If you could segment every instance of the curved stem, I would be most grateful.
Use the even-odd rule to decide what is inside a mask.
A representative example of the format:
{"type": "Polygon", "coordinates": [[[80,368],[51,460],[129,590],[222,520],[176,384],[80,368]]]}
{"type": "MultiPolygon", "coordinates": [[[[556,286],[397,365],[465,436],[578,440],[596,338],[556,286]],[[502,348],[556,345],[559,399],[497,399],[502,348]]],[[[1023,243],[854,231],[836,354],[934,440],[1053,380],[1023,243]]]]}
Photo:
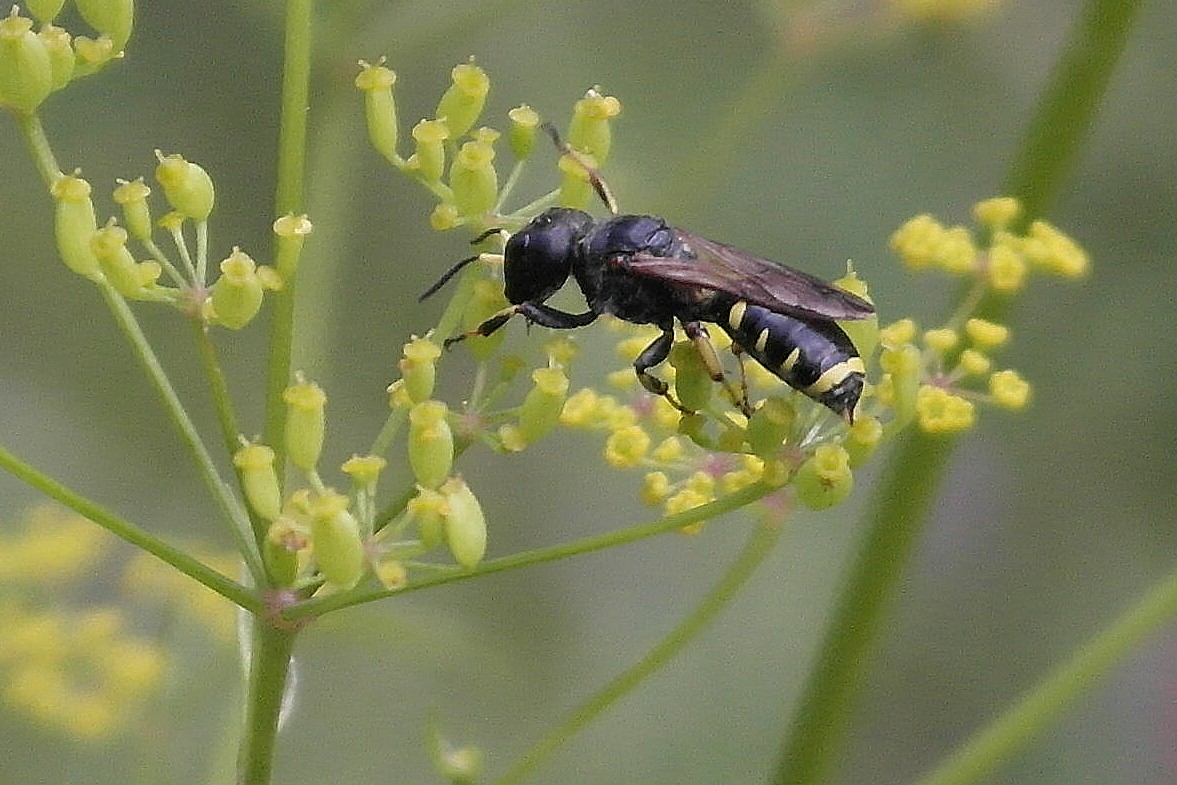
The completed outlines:
{"type": "Polygon", "coordinates": [[[1059,717],[1078,696],[1092,688],[1097,680],[1105,675],[1150,636],[1169,626],[1177,612],[1177,570],[1155,585],[1135,604],[1103,630],[1077,649],[1069,659],[1061,663],[1033,688],[986,727],[975,734],[928,775],[916,781],[917,785],[965,785],[982,779],[1059,717]]]}
{"type": "MultiPolygon", "coordinates": [[[[910,431],[888,457],[886,471],[877,486],[870,509],[868,536],[838,599],[834,616],[784,743],[774,780],[777,785],[797,785],[827,782],[841,751],[843,738],[882,621],[926,519],[928,509],[944,478],[956,440],[910,431]]],[[[1139,0],[1089,0],[1083,9],[1031,123],[1026,130],[1005,183],[1005,194],[1022,200],[1029,218],[1041,216],[1059,191],[1074,159],[1074,154],[1092,123],[1113,66],[1122,52],[1139,0]]],[[[1007,306],[1003,298],[985,297],[975,309],[975,314],[996,319],[1007,306]]]]}
{"type": "Polygon", "coordinates": [[[108,284],[102,283],[99,287],[116,321],[157,391],[182,440],[195,460],[206,485],[218,506],[240,553],[256,585],[264,585],[265,575],[259,552],[253,539],[247,514],[221,478],[212,458],[130,308],[122,297],[108,284]]]}
{"type": "Polygon", "coordinates": [[[617,676],[573,711],[565,720],[554,727],[503,775],[491,785],[514,785],[525,778],[550,757],[573,736],[619,700],[636,689],[642,682],[665,666],[691,641],[704,631],[719,613],[728,606],[779,540],[784,528],[780,523],[765,521],[759,523],[741,552],[718,581],[693,610],[640,660],[617,676]]]}
{"type": "Polygon", "coordinates": [[[263,609],[261,601],[247,588],[204,564],[183,550],[177,549],[77,493],[21,460],[0,446],[0,468],[129,543],[153,555],[244,609],[259,614],[263,609]]]}

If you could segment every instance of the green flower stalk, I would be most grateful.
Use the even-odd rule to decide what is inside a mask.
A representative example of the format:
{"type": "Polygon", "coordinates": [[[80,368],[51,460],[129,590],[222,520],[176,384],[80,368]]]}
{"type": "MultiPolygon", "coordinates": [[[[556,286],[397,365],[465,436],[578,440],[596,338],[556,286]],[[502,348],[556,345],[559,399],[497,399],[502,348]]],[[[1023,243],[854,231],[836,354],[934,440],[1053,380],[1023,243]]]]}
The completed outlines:
{"type": "Polygon", "coordinates": [[[33,23],[31,19],[18,15],[18,6],[13,6],[10,15],[0,21],[0,107],[6,107],[23,114],[33,114],[48,96],[54,86],[54,74],[50,55],[44,40],[31,30],[33,23]]]}
{"type": "Polygon", "coordinates": [[[449,138],[456,139],[467,133],[481,115],[490,86],[489,78],[483,70],[472,62],[456,65],[451,72],[452,83],[440,99],[435,116],[447,128],[449,138]]]}

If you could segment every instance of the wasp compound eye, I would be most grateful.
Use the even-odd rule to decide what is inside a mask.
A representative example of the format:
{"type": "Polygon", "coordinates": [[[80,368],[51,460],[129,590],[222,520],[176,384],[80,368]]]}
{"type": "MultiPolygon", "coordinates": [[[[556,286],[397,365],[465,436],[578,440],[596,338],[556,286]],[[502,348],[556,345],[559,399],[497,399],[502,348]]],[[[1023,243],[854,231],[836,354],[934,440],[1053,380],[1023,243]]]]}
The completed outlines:
{"type": "Polygon", "coordinates": [[[578,242],[593,224],[591,216],[581,211],[568,208],[550,208],[538,216],[522,229],[511,236],[504,250],[504,273],[506,298],[513,304],[528,302],[537,303],[546,300],[564,284],[571,272],[574,253],[578,242]]]}

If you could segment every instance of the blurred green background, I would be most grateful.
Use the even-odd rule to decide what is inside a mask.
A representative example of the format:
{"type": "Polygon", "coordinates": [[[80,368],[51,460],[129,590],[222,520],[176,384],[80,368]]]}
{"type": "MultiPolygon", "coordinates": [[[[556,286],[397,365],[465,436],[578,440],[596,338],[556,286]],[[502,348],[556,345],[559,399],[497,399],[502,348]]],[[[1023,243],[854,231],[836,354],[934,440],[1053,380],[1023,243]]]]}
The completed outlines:
{"type": "MultiPolygon", "coordinates": [[[[662,213],[676,224],[832,278],[853,258],[886,319],[907,315],[935,325],[956,282],[902,274],[886,246],[891,231],[919,211],[966,223],[974,201],[993,195],[1079,4],[1011,1],[963,25],[884,24],[875,3],[441,1],[322,3],[311,124],[310,214],[316,226],[305,264],[304,369],[329,391],[330,458],[366,450],[387,412],[384,393],[407,335],[429,329],[442,306],[414,299],[467,249],[465,235],[428,230],[429,196],[390,170],[367,145],[354,62],[388,55],[404,128],[431,112],[453,65],[474,54],[493,79],[486,121],[502,125],[506,110],[524,101],[558,122],[594,83],[623,101],[607,175],[625,210],[662,213]]],[[[1177,6],[1146,3],[1088,144],[1051,218],[1091,253],[1094,273],[1086,282],[1033,281],[1014,312],[1015,341],[1000,357],[1035,383],[1035,404],[1020,416],[986,410],[980,428],[964,440],[878,652],[837,782],[905,782],[927,769],[1173,566],[1177,356],[1173,325],[1177,206],[1177,6]]],[[[645,652],[704,592],[744,540],[749,520],[733,517],[688,538],[677,536],[421,593],[332,616],[301,636],[295,711],[281,740],[275,783],[433,782],[422,738],[431,718],[456,742],[483,746],[495,775],[594,689],[645,652]]],[[[50,206],[9,117],[0,118],[0,243],[5,260],[0,296],[2,444],[93,498],[168,537],[229,547],[187,458],[97,296],[54,258],[50,206]]],[[[280,3],[144,1],[126,61],[52,99],[43,117],[63,169],[81,165],[106,213],[113,178],[150,174],[155,147],[201,162],[218,183],[212,238],[217,259],[237,243],[263,261],[269,245],[281,48],[280,3]]],[[[859,537],[855,502],[823,515],[796,515],[781,546],[728,614],[670,666],[579,737],[532,782],[758,783],[764,780],[823,628],[828,604],[859,537]]],[[[185,632],[183,620],[144,619],[140,634],[159,635],[180,654],[168,694],[121,738],[86,744],[37,727],[26,716],[0,708],[0,782],[202,782],[219,759],[235,702],[236,652],[185,632]]],[[[1169,632],[1140,651],[993,780],[1008,783],[1170,783],[1177,775],[1177,634],[1169,632]]],[[[460,467],[490,516],[492,555],[571,539],[653,517],[635,500],[640,477],[604,467],[597,435],[564,433],[510,459],[471,449],[460,467]]],[[[186,324],[160,309],[138,308],[166,364],[211,436],[213,426],[186,324]]],[[[262,325],[221,341],[247,431],[260,431],[262,325]]],[[[574,387],[618,366],[605,329],[584,329],[574,387]]],[[[6,530],[38,496],[5,475],[0,490],[6,530]]],[[[454,401],[468,385],[473,364],[457,353],[444,364],[444,383],[454,401]]],[[[536,356],[545,335],[512,325],[511,346],[536,356]]],[[[117,601],[117,586],[99,575],[82,601],[117,601]]]]}

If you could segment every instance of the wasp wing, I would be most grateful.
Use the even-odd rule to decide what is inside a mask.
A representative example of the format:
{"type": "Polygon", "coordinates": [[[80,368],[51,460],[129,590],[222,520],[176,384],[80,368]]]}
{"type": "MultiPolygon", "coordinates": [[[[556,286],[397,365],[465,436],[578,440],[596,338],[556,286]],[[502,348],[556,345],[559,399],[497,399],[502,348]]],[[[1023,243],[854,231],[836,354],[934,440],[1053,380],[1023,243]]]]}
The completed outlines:
{"type": "Polygon", "coordinates": [[[804,319],[833,320],[860,320],[875,314],[875,308],[863,299],[807,273],[770,261],[733,247],[675,228],[676,235],[693,257],[662,257],[645,254],[634,254],[625,260],[625,268],[637,275],[670,283],[694,286],[721,291],[776,312],[804,319]]]}

